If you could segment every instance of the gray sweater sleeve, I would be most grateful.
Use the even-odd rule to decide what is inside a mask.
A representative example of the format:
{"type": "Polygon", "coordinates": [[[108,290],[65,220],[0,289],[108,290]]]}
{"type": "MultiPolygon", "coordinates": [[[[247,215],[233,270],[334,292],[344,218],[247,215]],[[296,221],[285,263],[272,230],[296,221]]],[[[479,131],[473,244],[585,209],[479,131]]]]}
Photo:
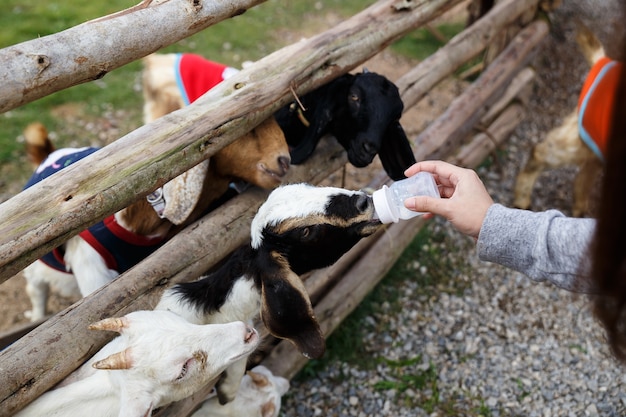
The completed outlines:
{"type": "Polygon", "coordinates": [[[570,218],[555,210],[537,212],[508,208],[495,203],[489,209],[480,231],[477,243],[478,256],[482,260],[497,263],[520,272],[537,281],[548,281],[561,288],[577,292],[593,292],[590,282],[587,278],[590,265],[589,246],[593,238],[596,220],[587,218],[570,218]]]}

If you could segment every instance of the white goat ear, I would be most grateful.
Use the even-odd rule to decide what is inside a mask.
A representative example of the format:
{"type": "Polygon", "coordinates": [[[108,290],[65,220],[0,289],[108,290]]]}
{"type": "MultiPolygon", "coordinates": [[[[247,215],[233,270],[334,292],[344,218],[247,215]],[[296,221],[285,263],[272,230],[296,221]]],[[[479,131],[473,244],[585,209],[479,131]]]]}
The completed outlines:
{"type": "Polygon", "coordinates": [[[255,386],[260,387],[264,387],[270,384],[268,377],[260,373],[251,370],[247,371],[247,373],[248,377],[249,375],[251,379],[255,386]]]}
{"type": "Polygon", "coordinates": [[[317,321],[307,292],[299,276],[289,269],[287,261],[274,251],[271,256],[275,262],[280,266],[279,271],[271,271],[261,276],[262,288],[262,294],[261,317],[266,327],[274,336],[290,340],[305,357],[315,359],[319,358],[325,353],[325,339],[317,321]]]}
{"type": "Polygon", "coordinates": [[[168,182],[163,187],[164,198],[166,206],[162,215],[175,225],[180,225],[189,217],[199,201],[205,179],[208,173],[209,163],[208,159],[168,182]]]}

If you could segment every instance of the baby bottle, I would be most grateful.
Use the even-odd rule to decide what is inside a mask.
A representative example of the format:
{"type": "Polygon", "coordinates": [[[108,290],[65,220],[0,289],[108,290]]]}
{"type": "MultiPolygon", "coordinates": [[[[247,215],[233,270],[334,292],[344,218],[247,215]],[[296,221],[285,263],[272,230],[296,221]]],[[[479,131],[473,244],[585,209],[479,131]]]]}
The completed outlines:
{"type": "Polygon", "coordinates": [[[372,196],[377,217],[383,223],[396,223],[401,219],[405,220],[425,213],[416,212],[408,209],[404,206],[404,201],[408,198],[420,195],[430,196],[440,198],[439,190],[432,174],[425,172],[419,172],[415,175],[410,177],[393,183],[388,188],[385,184],[381,189],[375,191],[372,196]]]}

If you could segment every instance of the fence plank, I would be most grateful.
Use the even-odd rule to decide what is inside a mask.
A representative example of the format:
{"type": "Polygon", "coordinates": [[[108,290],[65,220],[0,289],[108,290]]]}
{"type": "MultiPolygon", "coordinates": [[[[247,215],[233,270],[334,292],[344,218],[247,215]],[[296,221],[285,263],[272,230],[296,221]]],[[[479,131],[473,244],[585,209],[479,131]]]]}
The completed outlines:
{"type": "Polygon", "coordinates": [[[536,8],[540,0],[505,0],[499,2],[483,17],[455,36],[445,45],[396,82],[406,107],[410,107],[423,98],[429,90],[463,65],[477,56],[492,42],[496,39],[505,27],[527,12],[536,8]]]}
{"type": "Polygon", "coordinates": [[[543,21],[537,20],[523,29],[470,87],[468,91],[454,100],[443,115],[421,132],[413,142],[414,149],[418,149],[430,159],[438,159],[462,145],[462,140],[467,137],[475,125],[504,92],[508,84],[520,70],[530,59],[537,46],[544,38],[548,32],[548,25],[543,21]],[[464,123],[457,123],[460,119],[464,123]],[[475,105],[481,103],[480,107],[475,105]]]}
{"type": "Polygon", "coordinates": [[[69,87],[102,78],[106,73],[194,34],[214,24],[238,14],[267,0],[232,0],[227,2],[210,0],[144,0],[132,8],[90,21],[55,34],[20,43],[0,50],[0,108],[0,113],[69,87]],[[106,42],[101,41],[105,33],[106,42]]]}

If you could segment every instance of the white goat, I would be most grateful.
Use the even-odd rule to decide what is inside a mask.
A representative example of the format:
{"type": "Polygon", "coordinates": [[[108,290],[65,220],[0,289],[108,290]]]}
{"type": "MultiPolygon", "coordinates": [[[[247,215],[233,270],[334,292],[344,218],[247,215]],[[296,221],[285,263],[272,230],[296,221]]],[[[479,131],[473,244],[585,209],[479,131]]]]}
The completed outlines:
{"type": "Polygon", "coordinates": [[[251,353],[257,346],[260,339],[256,331],[242,322],[213,325],[193,325],[177,315],[166,311],[135,311],[121,318],[106,319],[92,325],[91,329],[116,331],[121,334],[106,345],[88,361],[71,374],[56,387],[45,393],[15,415],[15,417],[89,416],[94,417],[145,417],[150,415],[152,410],[187,397],[206,385],[228,366],[251,353]]]}
{"type": "Polygon", "coordinates": [[[290,385],[288,379],[273,374],[270,370],[260,364],[246,373],[243,378],[235,399],[235,400],[225,405],[220,405],[216,397],[214,396],[204,401],[201,406],[191,417],[278,417],[282,401],[282,397],[288,390],[290,385]]]}
{"type": "MultiPolygon", "coordinates": [[[[156,308],[170,310],[195,323],[221,323],[236,320],[251,322],[260,313],[264,324],[274,336],[289,339],[306,357],[317,358],[323,355],[325,348],[324,338],[314,314],[308,295],[298,275],[331,265],[360,240],[376,231],[382,225],[375,217],[371,196],[361,191],[352,191],[331,187],[317,187],[306,184],[293,184],[279,187],[273,191],[254,217],[251,227],[251,244],[239,248],[216,270],[194,282],[180,284],[166,290],[156,308]]],[[[226,375],[216,386],[220,403],[224,404],[233,400],[245,370],[245,361],[241,361],[227,370],[226,375]]]]}

